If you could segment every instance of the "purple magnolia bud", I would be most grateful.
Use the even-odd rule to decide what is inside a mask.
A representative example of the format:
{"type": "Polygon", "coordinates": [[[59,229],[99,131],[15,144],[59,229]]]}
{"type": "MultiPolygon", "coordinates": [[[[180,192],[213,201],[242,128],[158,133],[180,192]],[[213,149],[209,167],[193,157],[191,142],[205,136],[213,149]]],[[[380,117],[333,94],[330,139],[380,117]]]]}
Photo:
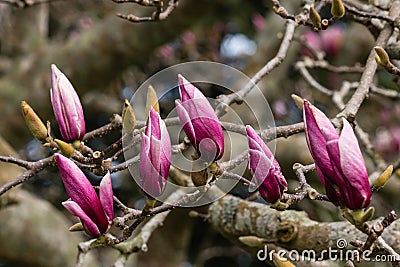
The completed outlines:
{"type": "Polygon", "coordinates": [[[52,77],[52,87],[50,91],[51,101],[56,119],[58,123],[61,134],[64,140],[68,142],[76,140],[81,140],[85,134],[86,130],[84,116],[82,106],[78,96],[73,86],[64,74],[53,64],[51,65],[52,77]]]}
{"type": "Polygon", "coordinates": [[[303,114],[307,144],[315,163],[317,172],[325,188],[327,196],[331,202],[337,206],[345,206],[351,209],[357,209],[368,206],[371,195],[365,163],[360,150],[357,140],[351,127],[348,122],[344,119],[344,126],[340,137],[330,121],[323,112],[318,109],[306,100],[304,102],[303,114]]]}
{"type": "Polygon", "coordinates": [[[180,96],[180,100],[175,101],[178,115],[184,131],[199,155],[206,161],[212,161],[220,159],[224,152],[224,137],[221,125],[211,105],[207,99],[195,86],[190,83],[182,76],[178,74],[178,79],[180,96]]]}
{"type": "Polygon", "coordinates": [[[83,173],[74,162],[60,154],[55,154],[55,158],[58,168],[59,168],[64,186],[70,199],[62,203],[65,208],[73,215],[79,217],[86,232],[88,234],[94,237],[97,237],[106,232],[111,224],[114,217],[113,206],[113,193],[110,173],[107,173],[103,178],[100,184],[99,197],[97,195],[92,185],[83,173]]]}
{"type": "Polygon", "coordinates": [[[341,193],[341,204],[351,209],[359,209],[367,207],[369,205],[371,197],[371,193],[366,165],[359,147],[357,139],[351,126],[347,120],[343,119],[343,128],[339,138],[334,140],[328,141],[327,148],[336,177],[339,182],[338,186],[341,193]]]}
{"type": "Polygon", "coordinates": [[[140,151],[140,163],[139,167],[140,177],[140,185],[143,191],[148,195],[154,198],[162,194],[165,188],[168,176],[168,174],[171,162],[172,151],[170,138],[165,122],[161,119],[159,114],[151,107],[149,114],[145,133],[142,134],[142,141],[140,151]]]}
{"type": "Polygon", "coordinates": [[[266,145],[251,126],[247,125],[246,127],[246,131],[248,139],[249,150],[248,157],[249,167],[256,185],[259,185],[259,191],[261,196],[268,202],[273,204],[279,200],[282,194],[287,188],[287,183],[282,173],[279,165],[272,153],[266,145]]]}

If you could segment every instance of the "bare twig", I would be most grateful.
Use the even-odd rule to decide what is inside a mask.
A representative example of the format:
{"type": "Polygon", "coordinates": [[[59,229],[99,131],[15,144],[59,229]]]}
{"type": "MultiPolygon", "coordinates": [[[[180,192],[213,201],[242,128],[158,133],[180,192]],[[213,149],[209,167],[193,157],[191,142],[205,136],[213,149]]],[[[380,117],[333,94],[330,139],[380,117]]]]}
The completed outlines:
{"type": "Polygon", "coordinates": [[[274,58],[273,58],[257,72],[245,86],[245,87],[234,93],[229,95],[222,95],[218,97],[220,102],[216,109],[217,114],[219,115],[223,114],[225,109],[227,105],[230,105],[235,102],[241,102],[244,97],[251,91],[260,80],[271,72],[275,68],[281,64],[286,56],[288,50],[290,46],[294,33],[296,25],[294,21],[288,21],[286,25],[286,29],[279,49],[277,53],[274,58]]]}
{"type": "Polygon", "coordinates": [[[50,156],[50,157],[40,160],[36,162],[30,163],[30,168],[14,180],[9,182],[5,184],[0,187],[0,196],[9,190],[18,185],[23,183],[45,168],[49,166],[53,163],[53,156],[50,156]]]}
{"type": "Polygon", "coordinates": [[[309,84],[316,89],[321,92],[329,96],[330,96],[334,93],[333,92],[316,81],[308,71],[303,61],[300,61],[295,64],[295,67],[309,84]]]}
{"type": "MultiPolygon", "coordinates": [[[[365,98],[368,94],[377,68],[377,64],[375,60],[375,52],[376,51],[372,50],[367,60],[364,73],[363,74],[360,81],[360,85],[347,103],[343,111],[337,115],[339,117],[343,116],[351,120],[353,120],[365,98]]],[[[384,46],[392,34],[393,28],[390,24],[387,24],[384,29],[380,33],[376,42],[376,46],[384,46]]],[[[400,9],[400,1],[393,1],[393,3],[389,13],[390,18],[394,18],[399,15],[400,9]]]]}
{"type": "Polygon", "coordinates": [[[90,132],[86,133],[83,139],[83,141],[87,141],[93,139],[93,138],[102,136],[107,134],[117,129],[121,129],[122,125],[122,118],[120,115],[116,114],[114,114],[112,118],[110,123],[99,128],[90,132]]]}
{"type": "Polygon", "coordinates": [[[168,3],[168,7],[164,9],[163,6],[163,1],[161,0],[113,0],[114,2],[119,3],[133,3],[149,7],[155,7],[156,9],[150,17],[143,17],[137,16],[132,14],[126,15],[119,13],[116,14],[116,16],[134,23],[147,22],[152,22],[156,21],[165,20],[172,12],[177,6],[178,4],[178,0],[170,0],[168,3]]]}

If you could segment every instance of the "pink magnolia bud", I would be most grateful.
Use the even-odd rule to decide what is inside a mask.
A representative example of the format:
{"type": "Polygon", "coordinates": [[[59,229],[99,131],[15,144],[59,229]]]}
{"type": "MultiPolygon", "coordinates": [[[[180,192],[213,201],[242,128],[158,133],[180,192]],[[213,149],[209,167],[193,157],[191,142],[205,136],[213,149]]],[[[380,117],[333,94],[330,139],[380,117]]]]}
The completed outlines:
{"type": "Polygon", "coordinates": [[[142,134],[142,139],[140,151],[140,162],[139,166],[140,176],[140,185],[143,191],[148,195],[152,197],[156,197],[162,194],[165,188],[168,176],[171,160],[172,153],[171,142],[165,123],[160,117],[158,113],[151,106],[149,114],[145,133],[142,134]]]}
{"type": "MultiPolygon", "coordinates": [[[[330,26],[329,28],[321,32],[317,33],[311,30],[306,30],[303,36],[310,47],[315,50],[319,52],[325,52],[327,56],[332,57],[336,56],[342,47],[344,35],[344,29],[339,26],[330,26]]],[[[302,54],[312,57],[312,53],[307,48],[303,46],[301,49],[302,54]]]]}
{"type": "Polygon", "coordinates": [[[82,106],[78,96],[73,86],[64,74],[53,64],[51,65],[52,77],[52,87],[50,91],[51,101],[56,119],[59,125],[59,128],[62,136],[65,141],[70,142],[76,140],[81,140],[85,134],[86,130],[84,116],[82,106]]]}
{"type": "MultiPolygon", "coordinates": [[[[319,35],[315,32],[311,30],[307,29],[304,34],[303,36],[304,36],[306,42],[310,47],[318,52],[322,52],[323,51],[323,47],[321,39],[319,35]]],[[[311,51],[306,46],[302,46],[300,50],[302,54],[307,56],[309,57],[313,57],[313,55],[311,51]]]]}
{"type": "Polygon", "coordinates": [[[343,119],[343,130],[339,136],[332,124],[325,114],[305,100],[304,103],[303,116],[305,124],[305,130],[307,143],[315,163],[317,172],[326,190],[327,196],[332,203],[338,206],[345,206],[351,209],[358,209],[363,208],[369,205],[371,194],[366,167],[357,140],[349,123],[343,119]]]}
{"type": "Polygon", "coordinates": [[[320,34],[322,46],[327,55],[332,57],[336,56],[342,47],[344,36],[344,30],[342,27],[338,26],[331,26],[320,34]]]}
{"type": "Polygon", "coordinates": [[[55,159],[61,175],[65,188],[70,199],[62,203],[65,208],[73,215],[79,217],[86,232],[88,234],[94,237],[97,237],[106,232],[111,224],[114,217],[113,206],[113,193],[110,173],[107,173],[103,178],[100,184],[99,197],[97,195],[92,185],[80,169],[74,162],[60,154],[55,154],[55,159]]]}
{"type": "Polygon", "coordinates": [[[248,157],[249,167],[256,185],[259,185],[259,191],[261,196],[268,202],[273,204],[279,200],[282,194],[287,188],[287,183],[281,171],[280,166],[267,146],[257,134],[252,127],[247,125],[246,127],[246,131],[248,139],[249,150],[248,157]]]}
{"type": "Polygon", "coordinates": [[[212,161],[220,159],[224,152],[224,137],[221,125],[211,105],[203,94],[195,86],[190,83],[182,76],[178,75],[180,98],[182,99],[175,101],[178,115],[184,131],[199,155],[200,156],[207,161],[212,161]]]}

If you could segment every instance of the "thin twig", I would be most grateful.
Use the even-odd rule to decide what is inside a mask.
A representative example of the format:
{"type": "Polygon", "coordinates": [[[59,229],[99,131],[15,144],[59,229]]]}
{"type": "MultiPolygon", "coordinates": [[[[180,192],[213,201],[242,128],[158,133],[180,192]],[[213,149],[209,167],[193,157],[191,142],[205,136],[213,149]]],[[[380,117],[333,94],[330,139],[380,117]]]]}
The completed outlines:
{"type": "Polygon", "coordinates": [[[251,79],[243,88],[236,92],[229,95],[222,95],[218,97],[220,102],[216,109],[217,114],[219,115],[223,114],[225,109],[227,105],[230,105],[235,102],[241,102],[246,95],[251,91],[260,80],[281,64],[286,56],[288,50],[290,46],[294,33],[296,27],[296,23],[292,21],[287,21],[285,33],[278,51],[276,55],[254,75],[251,79]]]}
{"type": "MultiPolygon", "coordinates": [[[[338,118],[339,117],[343,116],[353,121],[359,109],[365,98],[368,94],[377,68],[377,64],[375,60],[375,52],[373,48],[370,53],[365,66],[365,70],[360,80],[360,85],[347,103],[343,111],[338,114],[338,118]]],[[[375,44],[377,46],[384,46],[392,34],[393,28],[389,23],[384,28],[380,33],[375,44]]],[[[393,3],[389,13],[390,18],[396,18],[400,11],[400,1],[393,1],[393,3]]]]}
{"type": "Polygon", "coordinates": [[[23,183],[48,166],[50,166],[53,162],[53,156],[49,157],[30,164],[30,168],[15,179],[5,184],[0,187],[0,196],[2,195],[9,190],[18,185],[23,183]]]}

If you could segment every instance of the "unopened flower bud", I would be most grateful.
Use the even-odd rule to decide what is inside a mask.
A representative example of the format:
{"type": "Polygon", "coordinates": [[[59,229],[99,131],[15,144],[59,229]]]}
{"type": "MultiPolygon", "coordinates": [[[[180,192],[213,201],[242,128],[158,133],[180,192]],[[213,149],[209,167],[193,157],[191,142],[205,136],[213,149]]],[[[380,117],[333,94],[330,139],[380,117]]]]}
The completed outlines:
{"type": "Polygon", "coordinates": [[[295,94],[292,94],[291,97],[295,103],[298,108],[302,110],[303,108],[304,103],[304,99],[295,94]]]}
{"type": "Polygon", "coordinates": [[[343,4],[342,0],[332,0],[331,13],[335,18],[340,18],[344,16],[345,12],[345,8],[343,4]]]}
{"type": "Polygon", "coordinates": [[[237,239],[247,246],[252,247],[263,247],[265,243],[265,240],[259,237],[255,236],[241,236],[237,239]]]}
{"type": "Polygon", "coordinates": [[[136,117],[135,117],[133,109],[130,103],[127,99],[125,99],[124,106],[122,113],[122,121],[124,129],[127,133],[132,133],[136,125],[136,117]]]}
{"type": "Polygon", "coordinates": [[[376,180],[373,185],[374,185],[375,188],[378,189],[384,186],[389,179],[392,174],[393,170],[393,165],[390,165],[376,180]]]}
{"type": "Polygon", "coordinates": [[[311,21],[313,25],[316,29],[321,29],[321,18],[319,14],[315,9],[316,8],[312,7],[310,8],[310,12],[309,16],[311,21]]]}
{"type": "Polygon", "coordinates": [[[249,148],[248,157],[248,165],[253,177],[254,184],[258,185],[260,194],[266,201],[272,204],[277,203],[280,199],[283,193],[287,188],[287,183],[281,171],[279,164],[268,147],[257,134],[251,126],[247,125],[246,130],[249,148]]]}
{"type": "Polygon", "coordinates": [[[205,96],[192,84],[187,81],[183,76],[179,75],[178,78],[180,96],[180,100],[175,101],[177,111],[179,119],[187,136],[200,157],[209,162],[220,159],[223,155],[224,151],[224,136],[220,122],[213,108],[205,96]]]}
{"type": "Polygon", "coordinates": [[[99,197],[90,182],[76,164],[71,160],[59,154],[55,154],[55,159],[61,175],[64,186],[70,199],[61,204],[73,215],[79,217],[86,233],[94,237],[98,237],[102,234],[106,233],[111,225],[114,218],[113,199],[113,193],[110,173],[108,173],[101,179],[99,190],[99,197]]]}
{"type": "Polygon", "coordinates": [[[54,139],[55,142],[58,146],[60,150],[63,155],[69,158],[73,156],[75,150],[73,146],[70,144],[58,139],[54,139]]]}
{"type": "Polygon", "coordinates": [[[70,227],[69,230],[71,232],[80,231],[84,231],[84,228],[81,222],[79,222],[75,224],[70,227]]]}
{"type": "Polygon", "coordinates": [[[54,113],[62,136],[65,141],[70,142],[77,140],[82,140],[86,132],[86,128],[82,106],[78,96],[74,88],[71,83],[63,73],[53,64],[51,66],[52,76],[52,87],[50,91],[51,101],[54,113]]]}
{"type": "Polygon", "coordinates": [[[21,104],[22,112],[26,123],[29,129],[33,135],[36,139],[43,143],[46,143],[46,140],[48,136],[48,132],[46,127],[39,117],[34,111],[27,103],[26,101],[22,101],[21,104]]]}
{"type": "Polygon", "coordinates": [[[147,94],[146,109],[146,114],[149,114],[150,110],[151,105],[155,111],[159,113],[160,111],[158,99],[157,95],[154,89],[151,85],[149,85],[147,94]]]}
{"type": "Polygon", "coordinates": [[[140,186],[146,195],[153,198],[160,196],[164,192],[167,182],[168,175],[171,163],[172,151],[170,137],[165,123],[157,112],[150,106],[150,113],[149,113],[145,131],[142,135],[142,140],[140,150],[140,162],[139,166],[140,180],[140,186]]]}
{"type": "Polygon", "coordinates": [[[375,57],[376,60],[378,64],[382,66],[386,66],[390,65],[390,61],[389,57],[387,53],[383,48],[379,46],[375,46],[374,49],[376,53],[377,57],[375,57]]]}
{"type": "Polygon", "coordinates": [[[340,136],[336,131],[333,125],[323,112],[318,109],[305,100],[304,103],[303,115],[305,126],[306,140],[310,151],[315,163],[317,172],[320,177],[330,201],[335,205],[347,207],[353,210],[367,207],[370,204],[371,194],[366,166],[359,147],[357,139],[351,126],[347,120],[343,119],[343,128],[340,136]]]}

